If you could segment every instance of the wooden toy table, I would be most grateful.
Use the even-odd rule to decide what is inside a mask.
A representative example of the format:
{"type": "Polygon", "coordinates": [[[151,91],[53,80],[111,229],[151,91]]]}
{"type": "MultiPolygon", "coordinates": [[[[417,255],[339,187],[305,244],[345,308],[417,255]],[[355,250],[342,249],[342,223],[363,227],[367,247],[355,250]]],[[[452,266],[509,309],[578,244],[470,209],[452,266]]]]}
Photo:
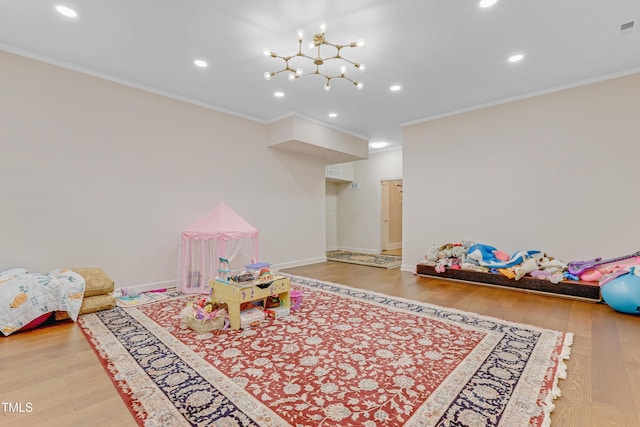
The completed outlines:
{"type": "Polygon", "coordinates": [[[228,283],[217,279],[209,281],[212,289],[211,300],[226,303],[228,307],[230,326],[233,329],[240,329],[240,305],[243,303],[264,300],[270,296],[279,296],[282,306],[290,307],[290,281],[288,277],[282,276],[274,276],[272,281],[264,283],[260,282],[236,283],[232,282],[228,283]]]}

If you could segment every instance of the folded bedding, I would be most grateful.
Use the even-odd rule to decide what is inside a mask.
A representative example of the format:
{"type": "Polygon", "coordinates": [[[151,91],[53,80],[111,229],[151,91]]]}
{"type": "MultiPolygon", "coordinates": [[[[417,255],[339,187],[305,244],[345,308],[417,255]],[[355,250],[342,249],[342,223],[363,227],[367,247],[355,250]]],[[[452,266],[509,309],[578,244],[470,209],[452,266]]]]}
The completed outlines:
{"type": "Polygon", "coordinates": [[[48,313],[56,311],[66,311],[72,320],[76,321],[82,304],[85,287],[85,279],[79,274],[69,269],[55,269],[46,274],[33,273],[23,268],[14,268],[0,272],[0,330],[6,336],[21,329],[34,320],[48,313]]]}

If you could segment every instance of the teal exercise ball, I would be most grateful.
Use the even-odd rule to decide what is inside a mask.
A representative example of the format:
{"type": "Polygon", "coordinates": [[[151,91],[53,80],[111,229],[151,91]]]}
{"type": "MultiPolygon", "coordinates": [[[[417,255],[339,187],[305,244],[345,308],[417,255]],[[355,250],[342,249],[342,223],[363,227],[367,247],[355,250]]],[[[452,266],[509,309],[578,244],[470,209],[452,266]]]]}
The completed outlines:
{"type": "Polygon", "coordinates": [[[630,314],[640,314],[640,277],[635,275],[632,267],[631,272],[620,276],[602,285],[601,290],[602,299],[612,308],[617,311],[630,314]]]}

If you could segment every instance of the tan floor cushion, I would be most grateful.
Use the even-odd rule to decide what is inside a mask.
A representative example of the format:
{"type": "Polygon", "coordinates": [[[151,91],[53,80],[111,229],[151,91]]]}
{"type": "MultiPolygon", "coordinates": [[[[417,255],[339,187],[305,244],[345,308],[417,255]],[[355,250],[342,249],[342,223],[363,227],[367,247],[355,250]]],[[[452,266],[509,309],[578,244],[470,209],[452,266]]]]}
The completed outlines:
{"type": "MultiPolygon", "coordinates": [[[[116,305],[116,298],[111,294],[106,295],[98,295],[84,298],[80,310],[79,315],[81,315],[114,308],[116,305]]],[[[64,320],[69,318],[69,317],[66,311],[55,311],[55,320],[64,320]]]]}
{"type": "Polygon", "coordinates": [[[85,289],[84,296],[85,298],[99,295],[109,294],[114,291],[114,281],[101,269],[103,268],[73,268],[72,270],[81,275],[85,280],[85,289]]]}
{"type": "MultiPolygon", "coordinates": [[[[116,306],[116,300],[112,293],[114,290],[114,281],[106,274],[102,268],[96,267],[90,268],[73,268],[72,270],[81,275],[85,280],[85,290],[82,304],[80,310],[79,315],[90,313],[103,310],[110,309],[116,306]]],[[[67,311],[57,311],[55,314],[55,320],[64,320],[69,318],[67,311]]]]}

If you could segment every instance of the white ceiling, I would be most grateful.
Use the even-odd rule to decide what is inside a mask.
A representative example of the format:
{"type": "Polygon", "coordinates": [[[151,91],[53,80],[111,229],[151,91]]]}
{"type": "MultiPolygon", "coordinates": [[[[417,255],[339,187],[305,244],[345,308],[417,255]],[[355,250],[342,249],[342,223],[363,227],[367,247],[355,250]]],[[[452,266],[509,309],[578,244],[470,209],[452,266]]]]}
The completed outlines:
{"type": "Polygon", "coordinates": [[[478,0],[313,0],[239,0],[231,1],[201,0],[175,1],[163,0],[1,0],[0,5],[0,49],[16,53],[268,123],[292,113],[318,121],[372,141],[387,141],[394,146],[401,145],[401,124],[538,93],[640,71],[640,0],[499,0],[495,6],[485,9],[478,7],[478,0]],[[307,39],[318,31],[320,22],[327,22],[327,38],[335,44],[365,39],[365,46],[343,50],[344,57],[367,64],[364,72],[349,68],[346,74],[366,84],[362,92],[346,81],[332,81],[332,91],[323,91],[324,80],[315,74],[290,82],[283,73],[266,82],[263,72],[279,70],[283,62],[263,55],[264,47],[286,56],[297,52],[297,30],[304,30],[307,39]],[[80,14],[76,20],[59,15],[54,8],[61,3],[73,8],[80,14]],[[505,60],[518,51],[526,55],[524,60],[512,65],[505,60]],[[192,64],[197,57],[206,60],[210,66],[201,70],[192,64]],[[635,20],[633,29],[621,32],[621,24],[635,20]],[[404,89],[394,94],[388,88],[398,82],[404,89]],[[272,94],[279,89],[286,95],[278,100],[272,94]],[[330,112],[337,112],[337,118],[328,118],[330,112]]]}

